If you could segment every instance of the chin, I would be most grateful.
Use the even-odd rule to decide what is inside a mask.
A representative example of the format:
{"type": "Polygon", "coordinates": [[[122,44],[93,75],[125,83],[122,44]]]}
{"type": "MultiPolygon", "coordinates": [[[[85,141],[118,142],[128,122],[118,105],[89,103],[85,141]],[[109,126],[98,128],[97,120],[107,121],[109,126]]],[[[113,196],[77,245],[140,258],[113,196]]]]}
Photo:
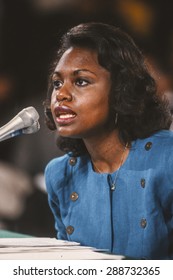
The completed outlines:
{"type": "Polygon", "coordinates": [[[58,131],[58,135],[63,137],[74,138],[81,138],[78,133],[76,133],[73,131],[69,130],[64,127],[60,127],[56,130],[58,131]]]}

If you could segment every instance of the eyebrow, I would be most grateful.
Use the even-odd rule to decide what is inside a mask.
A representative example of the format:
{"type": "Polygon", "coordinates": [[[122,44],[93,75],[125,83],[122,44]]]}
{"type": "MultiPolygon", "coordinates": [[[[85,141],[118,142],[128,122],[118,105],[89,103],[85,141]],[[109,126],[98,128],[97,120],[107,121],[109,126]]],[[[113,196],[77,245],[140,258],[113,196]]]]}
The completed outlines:
{"type": "MultiPolygon", "coordinates": [[[[84,68],[82,69],[80,69],[74,70],[73,74],[74,76],[79,74],[81,72],[87,72],[92,74],[96,76],[97,76],[94,72],[84,68]]],[[[52,76],[53,78],[54,75],[61,76],[61,73],[59,71],[55,71],[52,76]]]]}
{"type": "Polygon", "coordinates": [[[88,72],[94,74],[96,77],[96,74],[94,72],[87,69],[79,69],[74,71],[74,75],[76,75],[80,73],[81,72],[88,72]]]}

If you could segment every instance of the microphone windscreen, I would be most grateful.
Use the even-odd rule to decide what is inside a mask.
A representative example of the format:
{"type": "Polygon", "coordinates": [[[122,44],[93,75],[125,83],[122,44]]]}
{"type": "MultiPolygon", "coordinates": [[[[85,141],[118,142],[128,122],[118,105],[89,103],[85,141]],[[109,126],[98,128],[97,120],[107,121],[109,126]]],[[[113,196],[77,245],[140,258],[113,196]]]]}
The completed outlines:
{"type": "Polygon", "coordinates": [[[39,117],[39,115],[35,108],[31,106],[26,108],[25,108],[21,111],[19,112],[17,116],[18,116],[22,119],[24,126],[24,127],[28,127],[32,125],[33,123],[38,121],[39,117]]]}
{"type": "Polygon", "coordinates": [[[22,134],[30,134],[35,133],[40,129],[40,125],[38,121],[36,122],[34,122],[33,125],[30,126],[26,128],[22,129],[22,134]]]}

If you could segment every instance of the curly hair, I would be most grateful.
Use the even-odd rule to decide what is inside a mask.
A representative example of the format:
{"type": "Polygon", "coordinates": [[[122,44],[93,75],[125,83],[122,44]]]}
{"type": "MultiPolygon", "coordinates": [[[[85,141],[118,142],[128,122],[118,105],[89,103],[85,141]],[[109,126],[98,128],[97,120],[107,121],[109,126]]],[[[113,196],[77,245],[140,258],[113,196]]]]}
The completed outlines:
{"type": "MultiPolygon", "coordinates": [[[[61,39],[57,54],[52,66],[53,71],[64,52],[71,47],[78,47],[86,49],[90,49],[96,51],[98,58],[98,63],[103,67],[110,72],[111,78],[111,87],[109,99],[110,114],[115,120],[115,116],[118,115],[117,127],[119,132],[119,137],[123,143],[129,143],[138,138],[145,138],[157,131],[161,129],[168,129],[170,125],[171,120],[167,104],[156,93],[156,87],[155,82],[148,72],[147,68],[145,64],[143,55],[130,36],[117,27],[102,23],[91,22],[78,25],[69,30],[61,39]]],[[[71,152],[74,155],[78,156],[87,152],[85,145],[82,139],[76,139],[61,137],[59,135],[57,142],[60,149],[67,153],[71,152]]],[[[52,91],[52,86],[50,81],[46,102],[44,103],[45,109],[46,124],[52,130],[56,129],[50,109],[50,103],[52,91]]]]}

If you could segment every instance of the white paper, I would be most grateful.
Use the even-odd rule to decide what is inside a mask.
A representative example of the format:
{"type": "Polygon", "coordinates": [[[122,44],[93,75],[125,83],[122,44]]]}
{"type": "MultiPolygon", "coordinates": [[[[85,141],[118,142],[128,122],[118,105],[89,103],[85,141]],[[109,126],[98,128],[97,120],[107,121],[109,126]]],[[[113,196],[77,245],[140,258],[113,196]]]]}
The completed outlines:
{"type": "Polygon", "coordinates": [[[91,247],[82,246],[81,247],[79,243],[62,240],[58,240],[54,238],[0,238],[0,258],[5,260],[10,259],[12,260],[17,259],[24,259],[22,260],[31,259],[35,259],[42,260],[46,259],[50,260],[72,260],[72,259],[87,260],[94,259],[92,260],[107,259],[124,259],[124,256],[119,255],[115,255],[104,252],[101,250],[96,251],[96,249],[91,247]]]}

